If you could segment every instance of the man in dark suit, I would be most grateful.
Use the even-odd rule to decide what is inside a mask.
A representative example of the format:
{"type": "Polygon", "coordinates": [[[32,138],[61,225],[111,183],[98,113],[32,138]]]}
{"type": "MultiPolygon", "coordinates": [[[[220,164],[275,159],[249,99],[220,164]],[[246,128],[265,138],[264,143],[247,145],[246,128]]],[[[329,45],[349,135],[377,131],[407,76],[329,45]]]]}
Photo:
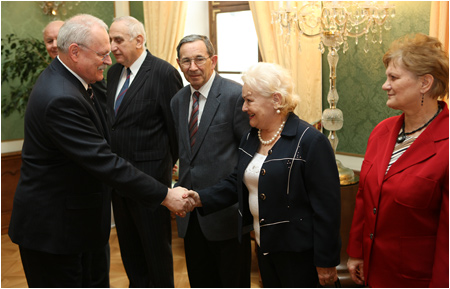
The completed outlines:
{"type": "MultiPolygon", "coordinates": [[[[241,85],[218,75],[214,70],[218,59],[213,47],[207,36],[191,35],[183,38],[177,46],[177,61],[190,85],[186,86],[175,95],[171,103],[179,141],[179,185],[195,191],[214,185],[232,173],[238,159],[238,148],[242,135],[249,130],[248,117],[241,110],[243,102],[241,85]]],[[[238,206],[234,205],[208,216],[200,216],[196,209],[184,219],[177,218],[178,232],[180,237],[184,238],[187,267],[191,287],[250,287],[251,246],[249,232],[251,228],[245,228],[242,232],[238,232],[238,206]],[[238,234],[243,234],[242,243],[238,242],[238,234]]]]}
{"type": "MultiPolygon", "coordinates": [[[[146,36],[143,24],[131,16],[126,16],[115,19],[110,28],[111,50],[118,62],[108,70],[107,101],[107,117],[108,129],[111,136],[111,147],[113,151],[144,172],[167,186],[171,186],[172,178],[172,169],[178,159],[178,147],[173,118],[170,108],[170,102],[174,94],[182,88],[182,80],[178,71],[167,62],[154,56],[145,48],[146,36]],[[121,89],[125,84],[129,86],[125,92],[121,89]]],[[[170,211],[163,206],[154,211],[138,202],[113,191],[112,197],[114,218],[119,241],[122,259],[131,287],[174,287],[173,266],[171,243],[172,236],[170,211]]]]}
{"type": "Polygon", "coordinates": [[[22,163],[20,180],[15,195],[9,233],[12,241],[19,245],[22,262],[29,287],[109,287],[109,264],[107,248],[111,222],[110,197],[106,184],[156,210],[162,204],[184,216],[191,204],[180,197],[188,190],[174,190],[135,168],[129,163],[112,152],[107,142],[108,138],[105,119],[90,91],[89,84],[103,79],[103,70],[111,63],[109,38],[106,23],[90,15],[82,14],[69,19],[60,29],[58,37],[59,55],[39,77],[30,96],[25,116],[25,135],[22,153],[22,163]]]}

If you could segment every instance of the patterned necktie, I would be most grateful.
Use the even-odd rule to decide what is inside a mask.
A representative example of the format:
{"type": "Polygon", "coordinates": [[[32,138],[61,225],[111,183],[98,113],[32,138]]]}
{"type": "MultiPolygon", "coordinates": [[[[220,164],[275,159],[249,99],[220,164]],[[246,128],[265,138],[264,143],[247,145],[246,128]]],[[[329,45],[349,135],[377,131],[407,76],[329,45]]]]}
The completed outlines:
{"type": "Polygon", "coordinates": [[[196,90],[193,95],[193,99],[192,110],[190,119],[189,124],[189,130],[191,149],[194,145],[196,140],[196,136],[195,136],[198,129],[198,124],[199,106],[199,102],[198,104],[200,93],[196,90]]]}
{"type": "Polygon", "coordinates": [[[127,68],[127,76],[124,84],[122,87],[120,92],[117,97],[115,105],[115,115],[117,115],[118,110],[126,92],[127,92],[129,86],[130,78],[131,71],[130,68],[127,68]]]}

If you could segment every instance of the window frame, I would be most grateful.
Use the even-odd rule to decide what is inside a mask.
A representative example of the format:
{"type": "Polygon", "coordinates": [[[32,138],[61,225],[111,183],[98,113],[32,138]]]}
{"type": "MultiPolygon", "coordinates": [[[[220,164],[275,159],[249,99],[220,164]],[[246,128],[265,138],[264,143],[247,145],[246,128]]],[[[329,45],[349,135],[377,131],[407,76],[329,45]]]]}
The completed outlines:
{"type": "MultiPolygon", "coordinates": [[[[209,22],[210,40],[213,46],[216,50],[216,54],[219,54],[217,43],[217,17],[216,17],[218,13],[224,13],[244,11],[250,11],[249,1],[220,1],[222,2],[214,1],[209,1],[209,22]]],[[[219,70],[220,59],[219,58],[215,69],[218,73],[231,74],[240,74],[243,72],[231,71],[223,71],[219,70]]],[[[259,43],[258,45],[258,62],[262,62],[261,52],[260,54],[259,43]]]]}

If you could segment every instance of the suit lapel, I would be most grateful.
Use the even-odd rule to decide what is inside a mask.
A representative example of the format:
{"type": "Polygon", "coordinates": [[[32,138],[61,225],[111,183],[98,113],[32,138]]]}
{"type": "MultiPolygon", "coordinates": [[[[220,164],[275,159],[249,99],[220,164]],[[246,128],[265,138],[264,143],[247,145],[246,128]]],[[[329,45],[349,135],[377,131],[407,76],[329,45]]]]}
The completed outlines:
{"type": "Polygon", "coordinates": [[[386,179],[406,169],[431,157],[437,153],[437,148],[434,142],[448,137],[448,111],[446,107],[445,107],[438,117],[427,127],[413,143],[404,153],[391,167],[389,171],[386,175],[386,179]],[[445,136],[443,130],[438,130],[442,126],[441,122],[445,122],[447,127],[445,136]]]}
{"type": "Polygon", "coordinates": [[[107,96],[106,109],[108,112],[108,122],[113,123],[115,120],[115,114],[114,110],[115,96],[117,92],[117,84],[119,83],[120,77],[122,73],[123,67],[122,65],[118,64],[118,67],[110,69],[115,69],[115,71],[109,74],[108,77],[108,83],[115,84],[113,85],[107,85],[107,96]]]}
{"type": "Polygon", "coordinates": [[[222,82],[222,78],[217,74],[214,80],[205,104],[204,109],[202,113],[200,124],[197,132],[196,141],[192,149],[192,158],[194,158],[200,147],[204,139],[212,121],[220,104],[219,98],[220,94],[220,87],[222,82]]]}
{"type": "Polygon", "coordinates": [[[137,94],[137,93],[148,78],[147,77],[148,72],[151,70],[151,64],[153,56],[147,50],[147,55],[139,70],[137,74],[134,78],[125,95],[117,113],[116,118],[120,118],[120,115],[123,114],[127,107],[132,101],[137,94]]]}
{"type": "Polygon", "coordinates": [[[108,138],[108,135],[106,129],[106,125],[103,114],[101,113],[101,109],[98,109],[94,103],[91,99],[90,96],[81,82],[65,67],[63,65],[59,60],[56,59],[52,61],[51,66],[61,74],[67,79],[74,84],[77,90],[78,90],[82,97],[87,103],[87,107],[91,107],[91,111],[87,111],[91,115],[91,119],[97,129],[103,137],[108,138]]]}
{"type": "Polygon", "coordinates": [[[189,134],[188,124],[189,120],[189,109],[190,99],[191,95],[190,86],[186,86],[182,97],[180,100],[179,122],[180,126],[180,140],[184,147],[185,147],[185,151],[189,152],[189,155],[191,155],[190,139],[189,134]]]}

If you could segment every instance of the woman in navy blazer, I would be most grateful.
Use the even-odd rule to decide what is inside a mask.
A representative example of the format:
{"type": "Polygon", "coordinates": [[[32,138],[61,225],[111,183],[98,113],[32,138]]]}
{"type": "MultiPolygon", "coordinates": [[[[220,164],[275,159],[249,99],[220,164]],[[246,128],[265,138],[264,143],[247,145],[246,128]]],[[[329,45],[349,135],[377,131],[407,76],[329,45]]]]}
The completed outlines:
{"type": "Polygon", "coordinates": [[[213,187],[199,191],[204,214],[216,211],[239,200],[239,230],[248,225],[253,225],[258,246],[258,261],[264,287],[317,287],[319,279],[322,285],[331,284],[337,280],[336,267],[340,262],[340,191],[339,178],[333,150],[327,138],[313,127],[296,116],[293,112],[296,105],[291,78],[288,72],[278,65],[266,63],[258,63],[247,71],[243,77],[244,84],[243,91],[244,104],[242,110],[248,114],[252,128],[242,139],[239,149],[239,160],[235,172],[229,177],[213,187]]]}
{"type": "Polygon", "coordinates": [[[403,114],[386,119],[376,126],[370,136],[363,164],[361,170],[359,187],[347,251],[349,256],[348,267],[353,280],[358,284],[365,284],[371,287],[449,287],[449,117],[446,103],[438,100],[438,96],[445,96],[448,92],[449,63],[448,56],[437,39],[419,33],[414,37],[406,37],[393,43],[390,49],[383,57],[387,79],[382,88],[388,93],[387,106],[393,109],[402,110],[403,114]]]}

